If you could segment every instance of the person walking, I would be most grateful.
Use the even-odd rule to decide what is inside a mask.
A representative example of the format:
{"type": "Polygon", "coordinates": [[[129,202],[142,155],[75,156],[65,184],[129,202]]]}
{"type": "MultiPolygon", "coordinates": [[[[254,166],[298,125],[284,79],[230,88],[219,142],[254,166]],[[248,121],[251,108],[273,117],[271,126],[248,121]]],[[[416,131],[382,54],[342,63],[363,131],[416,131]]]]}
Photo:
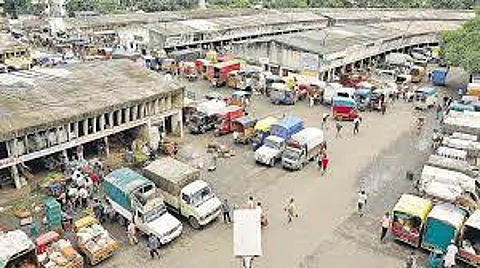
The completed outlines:
{"type": "Polygon", "coordinates": [[[365,192],[363,190],[358,193],[358,211],[360,215],[360,217],[362,217],[364,213],[364,209],[367,203],[367,196],[365,192]]]}
{"type": "Polygon", "coordinates": [[[340,134],[342,128],[343,128],[342,124],[338,121],[336,123],[336,136],[337,138],[341,136],[341,132],[340,134]]]}
{"type": "Polygon", "coordinates": [[[291,223],[293,218],[296,217],[298,217],[298,214],[296,205],[294,201],[294,200],[293,196],[289,201],[285,209],[287,213],[288,221],[288,223],[291,223]]]}
{"type": "Polygon", "coordinates": [[[250,209],[255,209],[255,205],[253,199],[253,198],[254,197],[250,196],[248,201],[247,202],[247,208],[250,209]]]}
{"type": "Polygon", "coordinates": [[[408,268],[416,268],[417,266],[417,262],[415,254],[414,250],[413,252],[412,250],[410,254],[407,258],[405,267],[408,268]]]}
{"type": "Polygon", "coordinates": [[[136,227],[132,220],[130,222],[127,227],[127,234],[129,241],[131,245],[138,244],[138,240],[136,236],[136,227]]]}
{"type": "Polygon", "coordinates": [[[230,223],[232,222],[230,214],[231,213],[231,209],[227,199],[224,199],[224,203],[223,201],[222,205],[223,219],[225,224],[230,223]]]}
{"type": "Polygon", "coordinates": [[[80,199],[80,203],[82,207],[82,208],[86,208],[87,206],[89,193],[87,189],[84,187],[82,187],[78,192],[78,196],[80,199]]]}
{"type": "Polygon", "coordinates": [[[456,265],[456,261],[455,261],[457,253],[458,253],[458,249],[456,245],[454,240],[451,240],[451,242],[447,249],[446,253],[444,257],[444,267],[447,268],[451,268],[455,266],[456,265]]]}
{"type": "Polygon", "coordinates": [[[159,258],[160,258],[160,256],[158,250],[160,247],[160,242],[158,238],[154,235],[152,233],[149,237],[148,241],[147,246],[149,250],[149,253],[152,259],[154,259],[155,255],[159,258]]]}
{"type": "Polygon", "coordinates": [[[361,119],[358,115],[358,117],[354,119],[353,124],[354,124],[353,133],[355,135],[359,133],[359,127],[361,120],[361,119]]]}
{"type": "Polygon", "coordinates": [[[323,129],[327,130],[328,128],[327,121],[330,115],[329,113],[324,113],[322,117],[322,129],[323,129]]]}
{"type": "Polygon", "coordinates": [[[329,161],[329,159],[325,153],[324,153],[321,159],[321,165],[322,175],[325,174],[326,171],[328,167],[329,161]]]}
{"type": "Polygon", "coordinates": [[[390,214],[387,211],[384,216],[382,218],[381,223],[381,227],[382,227],[380,240],[383,242],[386,235],[391,224],[390,214]]]}
{"type": "Polygon", "coordinates": [[[244,256],[242,259],[242,268],[253,268],[253,261],[254,257],[252,256],[244,256]]]}

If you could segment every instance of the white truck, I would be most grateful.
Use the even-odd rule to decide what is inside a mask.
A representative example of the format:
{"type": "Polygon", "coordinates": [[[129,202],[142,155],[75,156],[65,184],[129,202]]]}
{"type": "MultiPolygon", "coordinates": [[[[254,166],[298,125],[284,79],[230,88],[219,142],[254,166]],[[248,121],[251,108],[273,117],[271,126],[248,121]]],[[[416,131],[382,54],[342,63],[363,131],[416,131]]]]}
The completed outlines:
{"type": "Polygon", "coordinates": [[[183,227],[180,221],[174,217],[168,212],[164,203],[163,197],[153,182],[141,175],[128,168],[122,168],[113,171],[106,176],[102,185],[105,196],[112,207],[118,214],[123,225],[128,221],[133,221],[139,230],[148,235],[154,234],[159,240],[161,244],[166,244],[181,235],[183,227]]]}
{"type": "Polygon", "coordinates": [[[323,131],[317,128],[306,128],[295,134],[287,141],[285,150],[282,155],[282,166],[287,169],[296,170],[302,169],[307,163],[319,155],[325,143],[323,131]]]}
{"type": "Polygon", "coordinates": [[[282,154],[286,146],[286,142],[283,138],[273,135],[269,135],[265,140],[263,145],[255,151],[255,155],[254,155],[256,162],[269,165],[273,167],[277,161],[277,160],[281,159],[282,154]]]}
{"type": "Polygon", "coordinates": [[[200,171],[184,163],[169,157],[165,157],[154,161],[143,169],[144,175],[155,183],[158,188],[162,190],[167,205],[174,211],[188,219],[189,223],[193,228],[198,229],[216,219],[221,212],[221,202],[217,197],[208,183],[199,179],[200,175],[200,171]]]}
{"type": "Polygon", "coordinates": [[[438,155],[430,155],[430,156],[427,161],[428,165],[436,167],[450,170],[460,172],[468,176],[475,178],[477,178],[479,174],[479,170],[478,167],[469,164],[467,161],[450,158],[445,157],[438,155]]]}
{"type": "Polygon", "coordinates": [[[467,151],[469,157],[475,158],[479,156],[480,156],[480,142],[460,139],[456,138],[446,137],[442,139],[442,145],[448,147],[467,151]]]}
{"type": "Polygon", "coordinates": [[[478,200],[476,185],[475,179],[459,172],[435,167],[427,165],[425,165],[422,171],[419,183],[419,189],[428,196],[445,201],[452,202],[456,201],[461,196],[466,193],[475,196],[474,200],[478,200]]]}

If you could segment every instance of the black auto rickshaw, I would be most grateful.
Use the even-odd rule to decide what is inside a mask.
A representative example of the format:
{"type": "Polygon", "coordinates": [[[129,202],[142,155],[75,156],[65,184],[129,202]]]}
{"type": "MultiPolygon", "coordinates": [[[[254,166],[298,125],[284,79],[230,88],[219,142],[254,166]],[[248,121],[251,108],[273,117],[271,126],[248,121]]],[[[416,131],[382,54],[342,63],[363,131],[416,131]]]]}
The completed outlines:
{"type": "Polygon", "coordinates": [[[254,128],[258,120],[254,118],[248,116],[244,116],[234,120],[232,125],[233,129],[234,143],[236,143],[249,144],[251,139],[254,135],[255,134],[255,130],[254,128]]]}

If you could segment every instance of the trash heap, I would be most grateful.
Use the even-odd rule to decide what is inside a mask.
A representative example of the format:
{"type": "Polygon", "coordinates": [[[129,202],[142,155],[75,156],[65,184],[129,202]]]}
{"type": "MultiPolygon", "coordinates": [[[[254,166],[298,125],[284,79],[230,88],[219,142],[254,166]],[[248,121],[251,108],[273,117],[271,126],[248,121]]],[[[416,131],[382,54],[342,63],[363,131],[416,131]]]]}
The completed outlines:
{"type": "Polygon", "coordinates": [[[83,267],[83,259],[79,253],[74,249],[69,240],[61,239],[56,242],[54,242],[47,246],[44,252],[38,255],[38,260],[41,265],[46,268],[69,267],[83,267]]]}
{"type": "Polygon", "coordinates": [[[93,224],[92,226],[80,228],[76,234],[78,238],[78,243],[84,246],[86,250],[92,253],[105,249],[111,246],[116,246],[116,242],[102,226],[98,224],[93,224]]]}

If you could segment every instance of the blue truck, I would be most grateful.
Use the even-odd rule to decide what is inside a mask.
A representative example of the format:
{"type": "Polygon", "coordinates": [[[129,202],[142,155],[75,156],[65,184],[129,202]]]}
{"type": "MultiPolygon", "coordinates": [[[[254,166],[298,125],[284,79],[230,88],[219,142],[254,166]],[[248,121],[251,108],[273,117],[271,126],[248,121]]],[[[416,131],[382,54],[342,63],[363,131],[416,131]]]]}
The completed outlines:
{"type": "Polygon", "coordinates": [[[180,235],[183,227],[179,220],[174,217],[168,212],[164,203],[164,198],[153,182],[141,175],[128,168],[122,168],[113,171],[105,177],[103,184],[103,190],[106,198],[119,217],[119,221],[124,225],[128,221],[133,221],[139,230],[148,235],[154,234],[162,244],[166,244],[180,235]]]}
{"type": "Polygon", "coordinates": [[[304,128],[303,120],[301,118],[293,116],[288,116],[275,123],[271,125],[270,131],[270,135],[265,140],[263,145],[255,151],[255,158],[256,162],[266,164],[270,166],[274,166],[276,162],[280,159],[283,152],[286,146],[286,141],[294,134],[300,131],[304,128]]]}

